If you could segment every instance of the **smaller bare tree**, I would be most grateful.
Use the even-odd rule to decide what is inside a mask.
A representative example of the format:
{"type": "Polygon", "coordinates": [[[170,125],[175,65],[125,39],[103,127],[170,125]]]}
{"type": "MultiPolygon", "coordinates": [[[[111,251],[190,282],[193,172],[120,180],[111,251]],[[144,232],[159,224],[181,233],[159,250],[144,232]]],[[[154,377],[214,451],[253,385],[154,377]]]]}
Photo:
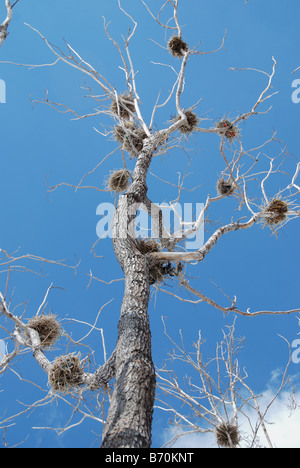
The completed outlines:
{"type": "Polygon", "coordinates": [[[242,349],[244,339],[235,337],[235,321],[224,331],[222,340],[216,347],[215,357],[206,360],[202,352],[204,341],[200,330],[195,344],[194,342],[195,353],[187,352],[181,330],[180,334],[180,344],[176,343],[168,334],[164,323],[165,333],[174,347],[169,356],[172,363],[182,361],[194,376],[178,378],[175,371],[169,369],[170,365],[166,363],[164,367],[157,371],[158,400],[161,404],[156,407],[172,415],[172,425],[174,429],[174,436],[164,445],[170,447],[181,437],[193,434],[213,434],[219,447],[234,448],[240,446],[247,448],[275,448],[268,432],[268,424],[266,418],[270,409],[282,391],[290,382],[288,375],[288,369],[291,362],[291,350],[289,345],[289,357],[278,388],[271,400],[265,405],[260,404],[261,395],[256,395],[247,383],[248,376],[246,370],[241,368],[238,359],[238,353],[242,349]],[[265,442],[263,442],[261,435],[264,435],[265,442]]]}

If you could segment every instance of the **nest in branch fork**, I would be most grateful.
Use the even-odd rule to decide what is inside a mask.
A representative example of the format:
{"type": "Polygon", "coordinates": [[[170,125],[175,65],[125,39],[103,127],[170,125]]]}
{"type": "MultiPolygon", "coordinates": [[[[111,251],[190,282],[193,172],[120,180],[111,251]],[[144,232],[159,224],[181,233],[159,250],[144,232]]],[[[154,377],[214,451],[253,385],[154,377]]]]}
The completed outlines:
{"type": "Polygon", "coordinates": [[[265,214],[264,220],[267,225],[272,226],[276,226],[284,222],[287,218],[287,214],[289,210],[288,204],[284,201],[280,199],[273,199],[263,210],[264,216],[265,214]]]}
{"type": "MultiPolygon", "coordinates": [[[[167,261],[152,261],[149,268],[149,281],[150,285],[151,285],[163,282],[167,276],[172,277],[177,276],[178,272],[171,262],[167,261]]],[[[136,247],[141,253],[145,255],[151,253],[160,252],[160,244],[156,241],[152,239],[139,239],[135,239],[136,247]]]]}
{"type": "Polygon", "coordinates": [[[146,137],[147,139],[147,134],[145,132],[142,127],[138,127],[134,129],[134,135],[130,134],[125,136],[124,143],[123,141],[123,146],[124,150],[136,157],[142,151],[143,147],[143,141],[146,137]]]}
{"type": "Polygon", "coordinates": [[[170,52],[174,57],[178,58],[182,58],[187,51],[188,51],[188,47],[187,43],[182,40],[179,36],[174,36],[169,40],[168,44],[168,48],[170,52]]]}
{"type": "Polygon", "coordinates": [[[36,316],[30,319],[27,325],[38,332],[41,343],[41,348],[47,348],[51,347],[54,343],[61,335],[61,328],[59,324],[56,319],[55,315],[50,314],[48,315],[36,316]]]}
{"type": "Polygon", "coordinates": [[[161,283],[163,283],[166,277],[173,277],[178,275],[176,268],[173,266],[171,262],[167,261],[158,261],[160,262],[156,262],[150,267],[149,272],[149,281],[150,285],[161,283]]]}
{"type": "MultiPolygon", "coordinates": [[[[184,115],[186,116],[186,120],[179,128],[180,133],[187,134],[189,134],[196,130],[199,122],[199,120],[196,114],[190,109],[183,111],[184,115]]],[[[174,123],[179,121],[182,118],[180,116],[176,116],[173,120],[174,123]]]]}
{"type": "Polygon", "coordinates": [[[123,125],[120,124],[115,126],[113,130],[113,135],[116,141],[123,144],[125,137],[128,133],[128,131],[130,128],[131,130],[134,125],[134,123],[129,121],[127,121],[123,123],[123,125]]]}
{"type": "Polygon", "coordinates": [[[160,243],[153,239],[147,239],[137,238],[136,240],[135,238],[135,243],[137,250],[141,253],[145,255],[149,253],[153,253],[161,251],[160,250],[160,243]]]}
{"type": "Polygon", "coordinates": [[[113,172],[110,176],[108,183],[108,187],[110,191],[114,191],[118,193],[123,192],[128,189],[129,185],[129,182],[131,175],[129,171],[125,169],[120,169],[122,170],[117,170],[113,172]]]}
{"type": "Polygon", "coordinates": [[[49,382],[51,386],[54,391],[67,394],[73,392],[71,391],[81,383],[81,379],[84,372],[81,366],[79,358],[72,354],[61,356],[55,359],[51,367],[49,374],[49,382]]]}
{"type": "Polygon", "coordinates": [[[122,144],[123,149],[131,154],[135,157],[140,153],[143,148],[143,141],[147,136],[147,135],[142,127],[138,127],[135,123],[130,121],[126,121],[123,125],[118,125],[114,127],[113,133],[114,137],[118,142],[122,144]]]}
{"type": "Polygon", "coordinates": [[[130,115],[130,112],[135,113],[135,106],[133,97],[132,93],[128,93],[126,92],[118,96],[118,99],[114,99],[112,102],[111,107],[111,111],[115,114],[117,115],[124,120],[129,119],[130,115]]]}
{"type": "Polygon", "coordinates": [[[235,447],[239,444],[240,440],[240,436],[238,427],[236,425],[228,423],[220,423],[216,428],[214,432],[215,432],[215,436],[217,440],[217,442],[220,447],[224,447],[228,448],[231,447],[235,447]]]}
{"type": "Polygon", "coordinates": [[[217,128],[221,130],[218,132],[220,136],[225,135],[226,138],[231,141],[237,136],[238,132],[238,128],[233,125],[229,120],[225,119],[224,119],[217,123],[217,128]]]}
{"type": "Polygon", "coordinates": [[[230,179],[226,180],[223,178],[219,178],[217,184],[217,190],[219,194],[225,196],[225,195],[229,196],[230,195],[234,192],[235,188],[235,186],[231,180],[230,179]]]}

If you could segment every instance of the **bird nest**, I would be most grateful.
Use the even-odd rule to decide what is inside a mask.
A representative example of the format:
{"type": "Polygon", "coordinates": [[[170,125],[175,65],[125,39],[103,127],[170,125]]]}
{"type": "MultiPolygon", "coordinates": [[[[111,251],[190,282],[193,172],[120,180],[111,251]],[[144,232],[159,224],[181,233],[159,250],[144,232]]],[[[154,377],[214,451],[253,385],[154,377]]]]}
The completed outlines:
{"type": "MultiPolygon", "coordinates": [[[[178,270],[173,266],[171,262],[167,261],[162,261],[152,260],[149,267],[149,284],[151,285],[160,283],[164,282],[166,277],[173,277],[178,275],[178,270]]],[[[155,253],[160,251],[160,244],[156,241],[152,239],[139,239],[135,239],[136,247],[142,254],[146,255],[150,253],[155,253]]]]}
{"type": "Polygon", "coordinates": [[[122,144],[123,149],[135,157],[140,153],[143,148],[143,140],[148,137],[142,127],[139,127],[133,122],[126,121],[123,125],[118,125],[114,127],[113,132],[114,137],[118,142],[122,144]]]}
{"type": "Polygon", "coordinates": [[[157,262],[156,262],[150,267],[149,272],[149,284],[151,285],[156,284],[163,283],[167,277],[174,277],[178,275],[177,270],[172,264],[171,262],[167,261],[159,262],[161,261],[157,262]]]}
{"type": "MultiPolygon", "coordinates": [[[[186,116],[186,120],[185,121],[179,128],[180,133],[185,134],[189,134],[196,130],[199,122],[199,120],[196,114],[190,109],[184,111],[184,115],[186,116]]],[[[177,122],[182,119],[181,118],[180,116],[176,116],[176,117],[172,119],[173,123],[177,122]]]]}
{"type": "Polygon", "coordinates": [[[124,120],[129,119],[131,113],[135,113],[135,106],[133,97],[132,93],[129,93],[125,92],[112,101],[111,106],[111,108],[110,108],[113,113],[117,115],[124,120]]]}
{"type": "Polygon", "coordinates": [[[129,121],[125,121],[123,124],[119,124],[114,127],[112,132],[114,137],[116,141],[123,144],[125,137],[134,126],[134,123],[129,121]]]}
{"type": "Polygon", "coordinates": [[[149,253],[153,253],[161,251],[160,250],[160,243],[153,239],[148,239],[136,238],[135,243],[136,247],[139,252],[145,255],[149,253]]]}
{"type": "Polygon", "coordinates": [[[219,178],[217,184],[217,190],[219,194],[220,195],[224,196],[228,196],[232,194],[234,192],[235,188],[235,186],[233,182],[229,179],[225,180],[224,178],[219,178]]]}
{"type": "Polygon", "coordinates": [[[239,431],[238,426],[228,423],[220,423],[215,429],[215,435],[217,442],[220,447],[224,447],[228,448],[231,447],[235,447],[239,444],[240,440],[240,435],[239,431]]]}
{"type": "Polygon", "coordinates": [[[217,127],[219,130],[218,134],[221,136],[223,135],[230,141],[232,141],[238,134],[238,128],[233,125],[229,120],[225,119],[224,119],[217,123],[217,127]]]}
{"type": "Polygon", "coordinates": [[[263,210],[265,224],[269,225],[270,226],[278,226],[278,225],[283,223],[287,218],[287,214],[289,210],[288,204],[284,201],[280,199],[273,199],[263,210]]]}
{"type": "Polygon", "coordinates": [[[187,43],[182,40],[179,36],[172,36],[168,43],[168,48],[170,52],[174,57],[178,58],[182,58],[187,51],[188,51],[188,47],[187,43]]]}
{"type": "Polygon", "coordinates": [[[40,339],[42,348],[47,348],[51,347],[54,343],[61,335],[61,328],[59,324],[56,319],[55,315],[50,314],[48,315],[36,316],[30,319],[28,323],[28,327],[37,331],[40,339]]]}
{"type": "Polygon", "coordinates": [[[68,354],[59,357],[55,359],[51,367],[49,374],[49,382],[53,391],[67,394],[72,392],[74,388],[79,386],[82,380],[82,376],[84,372],[81,366],[80,361],[78,357],[72,354],[68,354]]]}
{"type": "Polygon", "coordinates": [[[125,169],[120,169],[122,170],[117,170],[113,172],[110,176],[108,183],[108,188],[110,191],[114,191],[118,193],[123,192],[128,189],[131,175],[129,171],[125,169]]]}

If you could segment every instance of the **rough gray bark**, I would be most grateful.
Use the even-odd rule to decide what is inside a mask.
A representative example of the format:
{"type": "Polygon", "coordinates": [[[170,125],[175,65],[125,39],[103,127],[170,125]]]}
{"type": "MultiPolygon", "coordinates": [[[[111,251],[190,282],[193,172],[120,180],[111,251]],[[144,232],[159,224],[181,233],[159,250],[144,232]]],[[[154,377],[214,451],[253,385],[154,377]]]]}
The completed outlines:
{"type": "Polygon", "coordinates": [[[125,287],[120,319],[118,327],[118,339],[115,352],[116,356],[115,367],[116,371],[114,389],[108,413],[103,437],[102,448],[149,448],[151,444],[151,431],[152,417],[155,393],[155,373],[151,353],[151,334],[148,314],[149,292],[150,294],[149,266],[153,259],[142,254],[137,250],[133,237],[133,223],[140,205],[149,206],[150,202],[147,195],[147,174],[153,156],[158,147],[164,142],[169,135],[182,125],[185,119],[183,114],[183,118],[166,129],[157,132],[144,140],[143,148],[138,156],[132,178],[133,182],[127,193],[119,198],[113,224],[113,244],[116,257],[125,274],[125,287]]]}
{"type": "Polygon", "coordinates": [[[154,150],[153,142],[151,138],[145,142],[143,150],[138,158],[133,176],[133,183],[126,195],[120,197],[114,220],[113,243],[116,256],[125,274],[125,287],[120,319],[118,327],[118,339],[116,349],[116,372],[114,389],[107,418],[103,439],[102,448],[146,448],[151,446],[151,431],[153,407],[155,394],[155,372],[151,352],[151,334],[148,313],[148,308],[150,288],[149,283],[149,260],[136,249],[135,243],[130,234],[129,225],[135,217],[139,204],[145,200],[147,191],[146,178],[149,166],[154,150]]]}
{"type": "Polygon", "coordinates": [[[104,448],[134,448],[151,447],[151,428],[153,407],[155,391],[155,373],[151,355],[151,335],[148,315],[147,311],[148,307],[149,293],[148,266],[145,258],[140,254],[130,252],[124,264],[125,276],[125,290],[118,330],[118,340],[116,350],[116,372],[114,389],[105,428],[102,446],[104,448]]]}

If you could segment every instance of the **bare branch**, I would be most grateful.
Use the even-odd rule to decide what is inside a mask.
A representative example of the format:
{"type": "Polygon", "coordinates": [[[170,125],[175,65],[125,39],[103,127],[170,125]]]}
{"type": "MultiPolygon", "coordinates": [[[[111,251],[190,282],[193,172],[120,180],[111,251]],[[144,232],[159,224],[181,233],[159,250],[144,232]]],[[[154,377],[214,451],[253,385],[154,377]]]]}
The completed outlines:
{"type": "Polygon", "coordinates": [[[13,7],[17,2],[12,6],[11,5],[10,0],[5,0],[5,6],[7,11],[7,15],[5,20],[4,20],[0,26],[0,48],[3,44],[3,43],[8,35],[8,34],[7,30],[10,23],[11,23],[12,17],[12,9],[13,7]]]}
{"type": "Polygon", "coordinates": [[[218,304],[213,300],[208,298],[208,297],[189,285],[188,281],[182,279],[181,284],[191,293],[198,297],[202,300],[216,309],[219,310],[225,314],[232,312],[244,316],[249,317],[253,317],[261,315],[288,315],[295,314],[300,312],[300,308],[283,311],[284,310],[276,311],[264,310],[255,312],[251,312],[249,307],[246,312],[241,310],[236,307],[236,298],[229,307],[224,307],[218,304]]]}
{"type": "Polygon", "coordinates": [[[169,370],[166,366],[157,370],[159,395],[156,399],[162,403],[158,408],[173,415],[171,422],[173,428],[171,433],[173,437],[164,445],[171,446],[179,437],[194,433],[198,434],[209,433],[214,435],[218,446],[232,448],[239,446],[252,448],[262,446],[259,436],[259,431],[261,427],[268,446],[274,448],[268,432],[266,418],[270,409],[288,382],[287,372],[291,361],[291,353],[283,374],[281,384],[263,411],[259,402],[260,395],[256,395],[247,382],[247,372],[241,370],[237,356],[243,346],[243,340],[235,337],[235,321],[223,333],[223,339],[216,347],[215,358],[205,359],[203,353],[204,342],[200,330],[198,336],[198,341],[193,345],[195,352],[187,352],[181,335],[181,345],[177,344],[168,334],[164,323],[165,334],[171,342],[174,348],[170,355],[171,361],[176,365],[177,361],[183,362],[193,373],[193,379],[187,376],[183,379],[177,377],[175,370],[169,370]],[[254,426],[247,414],[250,410],[258,420],[254,426]]]}

